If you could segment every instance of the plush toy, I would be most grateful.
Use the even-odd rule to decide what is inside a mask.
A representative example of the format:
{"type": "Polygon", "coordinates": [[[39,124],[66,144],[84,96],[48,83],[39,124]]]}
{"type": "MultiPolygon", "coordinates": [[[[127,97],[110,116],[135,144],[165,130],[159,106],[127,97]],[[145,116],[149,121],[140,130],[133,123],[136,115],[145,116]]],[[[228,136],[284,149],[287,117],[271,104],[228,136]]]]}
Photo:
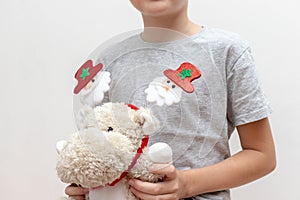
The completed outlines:
{"type": "Polygon", "coordinates": [[[57,148],[59,155],[56,169],[59,178],[65,183],[74,183],[90,189],[88,198],[92,200],[138,200],[130,191],[128,183],[129,178],[137,178],[144,181],[157,182],[162,180],[163,176],[150,173],[147,169],[154,163],[170,163],[172,160],[172,150],[166,143],[156,143],[149,147],[147,146],[148,140],[148,136],[158,130],[159,126],[158,120],[154,117],[150,110],[120,103],[107,103],[93,108],[86,106],[79,113],[79,131],[71,136],[67,141],[62,141],[57,143],[57,148]]]}

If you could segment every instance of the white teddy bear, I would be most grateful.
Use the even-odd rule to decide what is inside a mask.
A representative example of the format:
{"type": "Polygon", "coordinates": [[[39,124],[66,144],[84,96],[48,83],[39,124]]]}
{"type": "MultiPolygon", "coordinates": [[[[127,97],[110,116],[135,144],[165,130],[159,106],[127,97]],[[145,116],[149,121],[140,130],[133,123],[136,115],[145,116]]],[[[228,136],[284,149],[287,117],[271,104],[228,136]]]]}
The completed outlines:
{"type": "Polygon", "coordinates": [[[150,173],[147,169],[154,163],[168,163],[172,162],[172,151],[168,144],[162,143],[156,143],[147,148],[148,136],[158,130],[159,126],[158,120],[155,118],[149,109],[139,108],[121,103],[107,103],[94,108],[84,107],[79,114],[80,118],[80,131],[74,134],[66,141],[61,141],[57,143],[57,150],[59,154],[57,165],[56,167],[58,176],[62,182],[69,183],[73,183],[91,189],[87,197],[91,200],[138,200],[129,190],[128,179],[132,178],[137,178],[144,181],[156,182],[162,180],[163,176],[150,173]]]}

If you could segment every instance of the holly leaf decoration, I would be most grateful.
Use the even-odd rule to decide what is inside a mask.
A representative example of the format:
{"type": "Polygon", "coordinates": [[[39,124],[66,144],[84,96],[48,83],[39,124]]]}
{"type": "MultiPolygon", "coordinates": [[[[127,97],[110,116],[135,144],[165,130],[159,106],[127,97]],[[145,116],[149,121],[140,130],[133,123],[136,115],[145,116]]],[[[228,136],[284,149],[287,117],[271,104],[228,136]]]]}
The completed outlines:
{"type": "Polygon", "coordinates": [[[188,69],[183,69],[181,73],[178,74],[181,78],[183,80],[188,77],[192,77],[192,73],[191,75],[192,69],[186,70],[188,69]]]}
{"type": "Polygon", "coordinates": [[[87,76],[88,77],[90,75],[89,70],[89,68],[84,68],[86,69],[83,69],[81,74],[80,77],[82,80],[85,80],[87,76]]]}

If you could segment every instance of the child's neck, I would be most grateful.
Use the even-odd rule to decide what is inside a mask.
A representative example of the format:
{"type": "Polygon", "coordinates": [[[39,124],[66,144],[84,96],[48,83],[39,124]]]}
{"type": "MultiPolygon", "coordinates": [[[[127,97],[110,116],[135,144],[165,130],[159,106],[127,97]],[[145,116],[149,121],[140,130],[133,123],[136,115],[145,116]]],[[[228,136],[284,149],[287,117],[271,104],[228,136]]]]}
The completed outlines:
{"type": "Polygon", "coordinates": [[[144,28],[151,27],[155,27],[173,30],[184,34],[188,36],[190,36],[200,31],[202,27],[194,23],[187,17],[187,14],[188,13],[185,12],[171,16],[163,16],[159,17],[143,16],[144,28]]]}

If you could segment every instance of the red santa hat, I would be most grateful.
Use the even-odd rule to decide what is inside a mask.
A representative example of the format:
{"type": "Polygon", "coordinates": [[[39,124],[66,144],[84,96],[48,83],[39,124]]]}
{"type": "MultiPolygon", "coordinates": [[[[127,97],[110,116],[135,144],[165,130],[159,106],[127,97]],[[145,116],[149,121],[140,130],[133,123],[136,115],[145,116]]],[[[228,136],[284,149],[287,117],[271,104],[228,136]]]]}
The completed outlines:
{"type": "Polygon", "coordinates": [[[189,93],[192,93],[194,90],[194,88],[192,84],[191,83],[193,80],[198,78],[201,76],[201,72],[200,71],[197,67],[192,64],[188,62],[185,62],[181,64],[179,68],[175,70],[169,69],[168,69],[164,71],[164,75],[170,79],[172,81],[178,86],[182,88],[185,91],[189,93]]]}
{"type": "Polygon", "coordinates": [[[81,89],[85,87],[97,74],[103,67],[103,65],[104,64],[100,63],[95,66],[93,66],[93,64],[92,60],[88,60],[79,68],[75,74],[75,78],[78,80],[78,84],[77,85],[74,89],[74,93],[77,94],[81,91],[81,89]]]}

